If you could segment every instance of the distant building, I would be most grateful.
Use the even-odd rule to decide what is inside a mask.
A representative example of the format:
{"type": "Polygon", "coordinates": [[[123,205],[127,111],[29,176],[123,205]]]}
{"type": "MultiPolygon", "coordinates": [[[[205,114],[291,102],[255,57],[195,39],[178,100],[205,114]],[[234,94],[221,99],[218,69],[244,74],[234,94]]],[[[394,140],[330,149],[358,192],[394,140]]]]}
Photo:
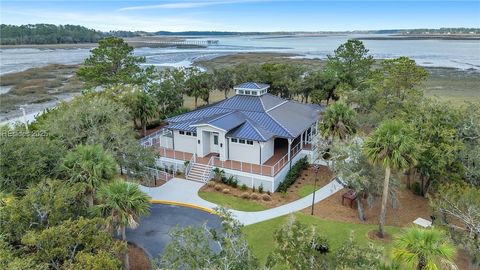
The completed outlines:
{"type": "Polygon", "coordinates": [[[306,154],[311,161],[316,158],[317,127],[323,107],[318,105],[306,104],[283,99],[268,93],[269,85],[260,83],[246,82],[235,87],[236,95],[232,97],[211,105],[207,106],[167,119],[168,125],[162,130],[143,139],[142,143],[147,146],[157,146],[160,156],[157,162],[160,167],[174,167],[179,170],[185,170],[187,179],[204,182],[211,178],[211,171],[214,166],[224,169],[227,175],[232,175],[248,186],[263,186],[265,190],[274,191],[283,180],[291,165],[306,154]]]}

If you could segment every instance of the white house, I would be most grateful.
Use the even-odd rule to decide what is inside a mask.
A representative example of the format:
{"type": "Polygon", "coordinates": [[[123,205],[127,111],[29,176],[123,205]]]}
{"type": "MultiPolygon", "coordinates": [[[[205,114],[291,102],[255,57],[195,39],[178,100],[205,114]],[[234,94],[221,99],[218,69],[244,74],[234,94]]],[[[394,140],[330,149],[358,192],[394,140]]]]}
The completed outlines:
{"type": "Polygon", "coordinates": [[[281,98],[268,93],[269,84],[246,82],[235,87],[236,95],[222,101],[176,116],[166,119],[168,125],[162,130],[142,139],[142,145],[157,147],[160,156],[157,161],[159,166],[176,168],[185,170],[187,179],[206,182],[211,176],[212,167],[220,167],[229,175],[235,175],[239,180],[240,184],[244,183],[248,186],[263,186],[265,190],[274,191],[283,180],[291,165],[306,154],[312,162],[315,158],[315,150],[317,134],[317,126],[323,107],[317,105],[305,104],[281,98]]]}

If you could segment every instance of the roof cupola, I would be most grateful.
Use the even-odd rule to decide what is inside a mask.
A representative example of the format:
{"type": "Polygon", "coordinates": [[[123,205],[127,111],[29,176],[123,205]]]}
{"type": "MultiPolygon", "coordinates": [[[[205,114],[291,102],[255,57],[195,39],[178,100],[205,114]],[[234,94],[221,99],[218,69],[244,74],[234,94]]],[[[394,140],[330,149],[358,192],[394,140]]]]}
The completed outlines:
{"type": "Polygon", "coordinates": [[[262,83],[249,82],[245,82],[234,87],[234,91],[235,90],[237,95],[238,95],[261,96],[266,93],[270,85],[262,83]]]}

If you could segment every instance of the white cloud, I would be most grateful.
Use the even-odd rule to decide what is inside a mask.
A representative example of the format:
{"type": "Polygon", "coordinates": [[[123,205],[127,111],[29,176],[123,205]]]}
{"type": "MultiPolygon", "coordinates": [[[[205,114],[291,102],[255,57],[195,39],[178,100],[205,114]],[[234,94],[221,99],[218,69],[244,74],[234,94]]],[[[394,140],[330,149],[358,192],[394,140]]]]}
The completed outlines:
{"type": "Polygon", "coordinates": [[[175,31],[196,30],[215,29],[216,25],[204,20],[200,20],[188,15],[162,16],[150,16],[130,15],[107,12],[87,12],[57,11],[37,9],[25,10],[4,10],[2,12],[2,23],[13,24],[43,23],[62,24],[69,24],[80,25],[102,31],[117,30],[126,30],[135,31],[139,30],[152,32],[157,31],[175,31]]]}
{"type": "Polygon", "coordinates": [[[266,0],[227,0],[225,1],[207,1],[185,2],[172,2],[168,3],[151,5],[133,6],[117,9],[117,11],[143,10],[148,9],[185,9],[210,6],[216,5],[231,4],[239,3],[256,2],[262,2],[266,0]]]}

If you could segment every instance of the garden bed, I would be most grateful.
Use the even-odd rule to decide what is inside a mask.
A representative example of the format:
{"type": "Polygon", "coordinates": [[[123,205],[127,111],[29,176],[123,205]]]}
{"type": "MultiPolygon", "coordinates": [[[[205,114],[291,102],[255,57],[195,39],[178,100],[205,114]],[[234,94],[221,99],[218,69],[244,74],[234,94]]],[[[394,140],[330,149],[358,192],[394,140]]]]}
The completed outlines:
{"type": "MultiPolygon", "coordinates": [[[[342,203],[342,195],[348,190],[344,189],[315,205],[314,215],[323,219],[353,223],[378,224],[378,217],[380,210],[380,198],[376,200],[372,208],[370,210],[364,201],[366,222],[362,222],[358,217],[358,212],[355,203],[352,209],[347,201],[344,206],[342,203]]],[[[398,204],[398,208],[392,208],[390,201],[387,208],[386,225],[399,226],[406,226],[411,225],[414,220],[419,217],[430,219],[431,212],[430,212],[428,204],[428,199],[414,194],[409,190],[400,187],[397,192],[398,204]]],[[[305,208],[302,212],[309,214],[311,210],[305,208]]]]}
{"type": "MultiPolygon", "coordinates": [[[[276,207],[299,199],[312,193],[314,184],[315,176],[315,171],[311,168],[302,171],[300,177],[289,187],[285,193],[273,192],[275,193],[259,192],[257,187],[255,191],[250,188],[243,188],[239,185],[237,188],[221,183],[213,181],[202,187],[199,192],[199,196],[206,200],[226,207],[232,209],[244,211],[258,211],[276,207]]],[[[317,190],[330,182],[333,176],[331,171],[326,166],[321,166],[318,173],[317,190]]]]}

